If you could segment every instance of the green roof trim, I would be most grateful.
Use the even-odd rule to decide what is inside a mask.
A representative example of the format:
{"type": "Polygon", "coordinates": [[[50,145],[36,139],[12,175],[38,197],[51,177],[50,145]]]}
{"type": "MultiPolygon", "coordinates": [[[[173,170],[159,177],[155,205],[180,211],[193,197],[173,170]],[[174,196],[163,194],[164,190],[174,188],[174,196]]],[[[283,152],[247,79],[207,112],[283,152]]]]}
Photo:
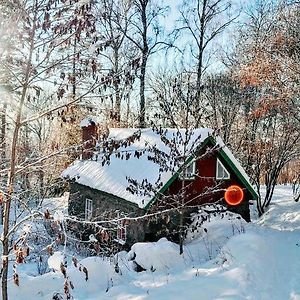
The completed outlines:
{"type": "MultiPolygon", "coordinates": [[[[187,165],[194,159],[194,155],[192,155],[188,157],[188,158],[180,169],[176,172],[175,173],[165,184],[156,194],[149,202],[145,207],[144,209],[148,210],[153,203],[158,199],[160,195],[164,193],[174,181],[180,174],[183,167],[187,165]]],[[[201,149],[203,147],[202,145],[201,149]]]]}
{"type": "MultiPolygon", "coordinates": [[[[228,156],[223,149],[220,149],[217,154],[217,156],[221,156],[226,162],[233,171],[244,185],[249,191],[254,200],[258,200],[258,196],[256,192],[248,181],[241,173],[232,161],[228,156]]],[[[180,175],[182,168],[180,168],[165,184],[155,195],[143,209],[148,210],[152,204],[154,204],[156,201],[160,196],[162,194],[166,191],[179,175],[180,175]]],[[[205,147],[208,143],[212,143],[213,147],[214,146],[216,145],[216,141],[212,136],[208,136],[199,146],[196,150],[196,152],[198,152],[205,147]]],[[[187,165],[189,163],[194,159],[194,155],[192,155],[188,157],[183,166],[187,165]]]]}
{"type": "MultiPolygon", "coordinates": [[[[180,174],[182,169],[182,166],[165,184],[155,195],[144,208],[146,210],[148,210],[153,203],[167,190],[174,181],[180,174]]],[[[200,145],[201,146],[197,147],[196,152],[200,151],[203,147],[205,147],[209,142],[213,142],[211,143],[215,144],[215,142],[212,136],[208,136],[200,145]]],[[[183,166],[187,165],[189,163],[194,159],[194,155],[191,155],[185,162],[183,166]]]]}
{"type": "Polygon", "coordinates": [[[252,197],[253,197],[253,200],[257,200],[258,198],[258,196],[256,192],[248,181],[241,173],[232,161],[227,155],[223,149],[221,149],[218,153],[226,162],[234,172],[237,176],[239,179],[249,191],[250,192],[252,197]]]}

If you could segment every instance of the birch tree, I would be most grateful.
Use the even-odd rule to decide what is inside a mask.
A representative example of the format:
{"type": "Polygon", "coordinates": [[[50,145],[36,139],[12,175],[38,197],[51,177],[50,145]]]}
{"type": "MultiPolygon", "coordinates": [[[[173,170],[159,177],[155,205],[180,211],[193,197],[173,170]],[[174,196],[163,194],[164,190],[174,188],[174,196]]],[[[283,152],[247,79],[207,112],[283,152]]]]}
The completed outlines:
{"type": "MultiPolygon", "coordinates": [[[[98,28],[99,33],[107,42],[103,45],[105,51],[100,52],[99,60],[101,64],[105,66],[102,79],[106,81],[107,83],[104,93],[109,100],[109,111],[106,116],[106,118],[110,119],[111,126],[121,126],[121,108],[124,108],[125,101],[130,102],[130,96],[136,77],[139,66],[136,59],[137,51],[130,41],[126,40],[126,34],[128,34],[128,25],[127,20],[130,8],[130,3],[122,1],[101,0],[96,14],[99,15],[98,28]]],[[[104,103],[103,99],[100,100],[104,103]]]]}

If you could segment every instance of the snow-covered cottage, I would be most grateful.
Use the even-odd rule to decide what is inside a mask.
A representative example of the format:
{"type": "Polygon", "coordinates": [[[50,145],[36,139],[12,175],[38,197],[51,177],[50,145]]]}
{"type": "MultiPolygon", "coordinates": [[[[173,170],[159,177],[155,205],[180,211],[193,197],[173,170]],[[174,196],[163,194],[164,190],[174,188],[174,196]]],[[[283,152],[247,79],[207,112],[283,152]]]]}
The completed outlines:
{"type": "Polygon", "coordinates": [[[70,181],[69,214],[87,220],[101,220],[109,218],[124,217],[118,233],[118,239],[125,240],[130,244],[137,241],[155,239],[163,227],[168,231],[172,231],[178,224],[177,208],[187,208],[188,212],[200,205],[206,203],[220,203],[227,206],[229,210],[239,213],[245,220],[250,221],[249,206],[249,200],[257,198],[257,194],[251,185],[248,177],[240,164],[218,136],[214,136],[213,129],[201,128],[191,130],[181,129],[159,129],[113,128],[104,134],[99,134],[95,120],[89,119],[81,123],[83,132],[83,140],[85,147],[82,157],[63,171],[62,176],[70,181]],[[238,205],[230,205],[224,201],[224,195],[227,188],[233,185],[239,186],[243,191],[242,199],[238,205]],[[132,218],[143,215],[152,213],[159,222],[145,225],[142,218],[138,222],[132,218]],[[163,210],[169,210],[168,217],[158,215],[154,213],[163,210]]]}

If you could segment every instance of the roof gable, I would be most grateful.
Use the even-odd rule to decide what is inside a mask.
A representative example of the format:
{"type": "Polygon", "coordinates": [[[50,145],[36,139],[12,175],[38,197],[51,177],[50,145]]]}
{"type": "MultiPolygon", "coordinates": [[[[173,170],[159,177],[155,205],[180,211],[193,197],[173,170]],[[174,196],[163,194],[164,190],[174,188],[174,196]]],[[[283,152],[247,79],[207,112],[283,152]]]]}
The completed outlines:
{"type": "MultiPolygon", "coordinates": [[[[236,175],[248,190],[253,198],[253,200],[257,200],[258,196],[256,192],[250,183],[250,179],[239,162],[233,155],[229,148],[225,145],[220,137],[215,138],[209,135],[199,146],[197,150],[199,151],[205,147],[210,143],[214,146],[221,146],[217,153],[217,157],[221,156],[225,160],[236,175]]],[[[159,196],[163,194],[178,177],[181,172],[181,168],[176,173],[172,175],[166,183],[157,193],[146,206],[145,209],[149,209],[151,205],[155,203],[159,196]]],[[[189,164],[194,158],[194,156],[189,156],[184,165],[189,164]]]]}

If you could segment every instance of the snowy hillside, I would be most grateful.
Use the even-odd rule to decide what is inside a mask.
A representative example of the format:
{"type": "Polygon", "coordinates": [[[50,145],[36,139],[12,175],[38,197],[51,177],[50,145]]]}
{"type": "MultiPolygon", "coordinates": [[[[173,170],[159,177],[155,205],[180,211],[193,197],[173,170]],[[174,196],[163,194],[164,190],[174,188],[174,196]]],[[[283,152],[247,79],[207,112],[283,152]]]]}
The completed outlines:
{"type": "MultiPolygon", "coordinates": [[[[255,299],[300,299],[300,204],[293,201],[290,186],[278,186],[275,193],[274,202],[267,213],[260,219],[248,224],[241,220],[215,217],[197,233],[190,237],[190,242],[186,244],[184,254],[180,257],[178,246],[162,238],[158,243],[139,243],[134,245],[129,253],[121,252],[115,260],[119,262],[118,266],[108,260],[96,257],[84,258],[80,263],[82,268],[86,267],[88,271],[88,281],[83,271],[71,265],[67,268],[68,279],[73,283],[74,288],[71,293],[75,299],[81,300],[116,299],[120,300],[131,299],[141,300],[146,299],[255,299]],[[137,264],[147,270],[139,273],[132,270],[137,264]]],[[[61,271],[51,272],[34,278],[28,275],[31,265],[18,265],[20,280],[19,288],[10,279],[9,290],[10,300],[28,299],[36,300],[43,299],[51,300],[55,291],[63,294],[64,279],[61,271]]],[[[50,266],[54,267],[60,256],[58,252],[55,259],[50,260],[50,266]]]]}

